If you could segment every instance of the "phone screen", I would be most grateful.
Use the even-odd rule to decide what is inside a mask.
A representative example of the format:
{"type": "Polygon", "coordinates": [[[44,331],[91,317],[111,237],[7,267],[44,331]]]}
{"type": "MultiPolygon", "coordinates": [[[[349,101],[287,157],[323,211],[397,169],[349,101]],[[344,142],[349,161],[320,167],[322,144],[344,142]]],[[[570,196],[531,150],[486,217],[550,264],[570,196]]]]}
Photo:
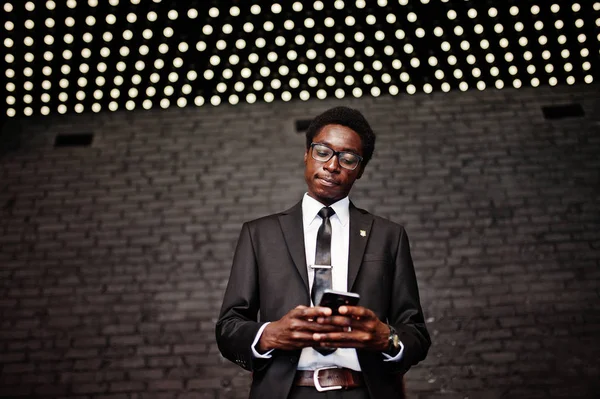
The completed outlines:
{"type": "Polygon", "coordinates": [[[330,290],[325,290],[321,299],[319,306],[328,307],[332,309],[332,314],[336,315],[340,313],[338,313],[338,308],[345,305],[352,306],[356,306],[358,303],[360,298],[359,294],[348,292],[341,292],[330,290]]]}

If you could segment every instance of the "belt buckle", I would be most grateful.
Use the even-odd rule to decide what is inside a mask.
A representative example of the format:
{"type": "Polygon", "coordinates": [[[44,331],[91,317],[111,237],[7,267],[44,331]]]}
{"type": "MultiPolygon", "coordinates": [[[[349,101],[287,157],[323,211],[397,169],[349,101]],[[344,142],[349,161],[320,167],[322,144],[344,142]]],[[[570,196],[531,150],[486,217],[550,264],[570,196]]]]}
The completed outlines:
{"type": "Polygon", "coordinates": [[[322,387],[319,381],[319,372],[323,370],[333,369],[337,369],[339,367],[333,366],[327,366],[329,367],[324,367],[314,370],[313,375],[313,380],[315,387],[318,392],[321,392],[335,390],[339,390],[343,388],[343,386],[339,385],[337,385],[329,387],[322,387]]]}

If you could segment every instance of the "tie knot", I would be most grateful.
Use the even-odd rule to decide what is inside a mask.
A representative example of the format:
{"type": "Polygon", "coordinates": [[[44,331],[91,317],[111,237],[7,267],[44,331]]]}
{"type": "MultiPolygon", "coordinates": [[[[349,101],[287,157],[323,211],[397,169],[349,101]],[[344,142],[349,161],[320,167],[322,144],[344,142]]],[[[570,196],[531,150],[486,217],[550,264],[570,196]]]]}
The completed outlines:
{"type": "Polygon", "coordinates": [[[331,217],[331,216],[335,214],[335,211],[330,207],[323,207],[318,213],[318,214],[322,219],[326,219],[331,217]]]}

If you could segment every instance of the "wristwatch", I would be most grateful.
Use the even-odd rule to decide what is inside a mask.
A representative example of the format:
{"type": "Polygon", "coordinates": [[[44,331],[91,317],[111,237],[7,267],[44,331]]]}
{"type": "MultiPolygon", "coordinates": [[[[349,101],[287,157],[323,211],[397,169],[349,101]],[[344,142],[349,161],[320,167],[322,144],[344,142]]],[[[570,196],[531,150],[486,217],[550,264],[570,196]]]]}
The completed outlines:
{"type": "Polygon", "coordinates": [[[393,356],[397,355],[400,349],[400,342],[398,334],[394,327],[388,324],[389,329],[390,331],[388,339],[388,344],[389,342],[387,353],[393,356]]]}

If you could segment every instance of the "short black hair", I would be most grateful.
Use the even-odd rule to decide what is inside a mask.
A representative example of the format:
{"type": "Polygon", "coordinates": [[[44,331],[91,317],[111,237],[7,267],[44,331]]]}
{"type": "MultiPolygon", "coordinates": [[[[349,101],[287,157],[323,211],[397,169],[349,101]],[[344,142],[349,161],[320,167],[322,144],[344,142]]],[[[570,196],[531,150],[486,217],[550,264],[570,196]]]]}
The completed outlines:
{"type": "Polygon", "coordinates": [[[309,126],[306,132],[306,148],[309,149],[314,137],[320,132],[323,127],[333,124],[337,124],[348,127],[354,131],[360,136],[363,149],[363,167],[368,163],[371,158],[374,151],[376,137],[368,122],[359,110],[343,106],[339,106],[327,110],[316,117],[309,126]]]}

